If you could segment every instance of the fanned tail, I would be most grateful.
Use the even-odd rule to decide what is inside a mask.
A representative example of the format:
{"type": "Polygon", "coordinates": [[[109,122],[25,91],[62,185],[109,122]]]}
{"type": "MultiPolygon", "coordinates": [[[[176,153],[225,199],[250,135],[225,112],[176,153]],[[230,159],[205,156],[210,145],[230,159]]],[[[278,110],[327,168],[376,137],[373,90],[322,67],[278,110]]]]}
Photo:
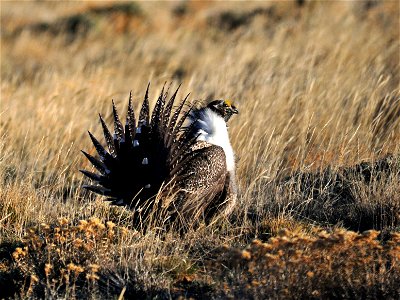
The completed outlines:
{"type": "MultiPolygon", "coordinates": [[[[111,133],[104,120],[100,114],[100,121],[108,150],[89,132],[90,138],[99,156],[97,159],[86,152],[82,151],[98,173],[81,170],[83,174],[91,180],[94,184],[83,186],[88,190],[108,197],[112,204],[128,206],[135,211],[149,211],[153,204],[152,202],[162,186],[173,181],[180,169],[180,163],[185,161],[189,147],[195,142],[195,138],[189,138],[187,132],[182,129],[189,112],[185,111],[179,119],[188,98],[187,95],[174,109],[174,104],[180,85],[167,102],[169,88],[163,87],[150,117],[149,102],[149,86],[148,84],[140,111],[138,120],[136,120],[132,104],[132,94],[130,92],[125,126],[121,121],[114,101],[112,102],[114,125],[114,133],[111,133]]],[[[141,219],[146,218],[142,214],[141,219]]]]}

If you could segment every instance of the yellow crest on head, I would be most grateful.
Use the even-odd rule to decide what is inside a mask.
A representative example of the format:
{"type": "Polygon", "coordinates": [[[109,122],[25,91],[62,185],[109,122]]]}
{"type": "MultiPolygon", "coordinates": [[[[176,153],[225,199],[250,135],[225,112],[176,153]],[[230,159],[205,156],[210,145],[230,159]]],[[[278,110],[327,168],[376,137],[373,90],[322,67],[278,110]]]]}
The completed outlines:
{"type": "Polygon", "coordinates": [[[232,106],[232,101],[228,99],[227,99],[224,101],[225,103],[226,104],[229,106],[232,106]]]}

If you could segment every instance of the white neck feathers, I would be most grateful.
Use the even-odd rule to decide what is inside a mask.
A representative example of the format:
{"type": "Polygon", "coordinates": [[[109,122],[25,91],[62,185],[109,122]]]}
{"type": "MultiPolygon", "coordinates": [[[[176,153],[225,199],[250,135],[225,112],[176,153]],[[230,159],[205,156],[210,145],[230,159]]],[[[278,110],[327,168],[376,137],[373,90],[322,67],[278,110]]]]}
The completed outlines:
{"type": "Polygon", "coordinates": [[[220,116],[209,108],[205,108],[197,111],[189,116],[191,122],[197,122],[195,127],[199,136],[197,140],[201,141],[205,141],[212,144],[222,147],[225,153],[226,161],[227,171],[234,172],[235,161],[234,157],[234,153],[230,143],[229,137],[225,120],[220,116]]]}

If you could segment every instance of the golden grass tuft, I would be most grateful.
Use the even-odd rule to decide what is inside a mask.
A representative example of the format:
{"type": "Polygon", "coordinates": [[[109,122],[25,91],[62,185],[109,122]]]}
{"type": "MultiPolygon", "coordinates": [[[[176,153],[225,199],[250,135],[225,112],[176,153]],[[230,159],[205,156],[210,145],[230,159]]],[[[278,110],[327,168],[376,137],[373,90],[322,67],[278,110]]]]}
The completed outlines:
{"type": "Polygon", "coordinates": [[[397,283],[400,275],[400,246],[399,233],[393,233],[387,241],[381,242],[378,238],[379,232],[372,230],[358,234],[354,232],[342,230],[336,230],[331,233],[320,231],[315,237],[307,237],[296,235],[287,235],[290,231],[282,233],[264,243],[259,240],[255,240],[243,250],[235,248],[226,249],[220,259],[220,263],[227,268],[218,269],[220,279],[220,289],[222,297],[248,298],[254,295],[261,298],[286,296],[290,297],[294,295],[299,298],[325,297],[355,298],[371,297],[375,298],[384,297],[395,298],[400,290],[397,283]]]}
{"type": "Polygon", "coordinates": [[[56,224],[51,225],[44,223],[28,229],[22,246],[16,247],[12,255],[13,261],[10,272],[18,273],[24,283],[29,282],[29,285],[21,286],[20,296],[27,297],[34,295],[42,297],[53,297],[62,292],[66,297],[78,298],[86,295],[80,290],[80,286],[86,286],[90,289],[86,293],[95,293],[96,284],[99,279],[98,273],[101,268],[105,268],[114,259],[118,256],[115,245],[123,243],[128,231],[125,227],[116,226],[113,222],[109,221],[105,224],[97,218],[91,218],[87,220],[79,220],[77,225],[72,225],[68,219],[60,218],[56,224]]]}

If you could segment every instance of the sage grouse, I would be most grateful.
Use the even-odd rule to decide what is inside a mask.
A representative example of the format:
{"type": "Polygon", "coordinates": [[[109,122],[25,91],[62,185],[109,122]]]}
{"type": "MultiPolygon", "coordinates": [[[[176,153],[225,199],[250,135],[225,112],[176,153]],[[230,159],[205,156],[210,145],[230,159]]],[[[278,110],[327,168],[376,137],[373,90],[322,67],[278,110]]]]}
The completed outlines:
{"type": "Polygon", "coordinates": [[[228,216],[236,202],[235,160],[233,150],[230,144],[226,122],[239,110],[228,100],[214,100],[204,107],[197,108],[192,104],[186,105],[189,94],[175,107],[174,103],[179,87],[168,99],[168,91],[163,88],[150,115],[149,106],[149,85],[145,93],[138,120],[136,120],[132,104],[132,93],[130,94],[125,127],[121,122],[113,101],[114,134],[112,135],[100,114],[100,120],[108,150],[89,132],[90,137],[99,156],[99,160],[84,151],[81,151],[99,172],[80,171],[93,181],[96,185],[84,185],[86,189],[105,196],[115,205],[124,205],[133,210],[136,226],[149,220],[151,211],[165,211],[168,220],[179,219],[184,226],[189,226],[198,219],[209,220],[216,215],[228,216]]]}

